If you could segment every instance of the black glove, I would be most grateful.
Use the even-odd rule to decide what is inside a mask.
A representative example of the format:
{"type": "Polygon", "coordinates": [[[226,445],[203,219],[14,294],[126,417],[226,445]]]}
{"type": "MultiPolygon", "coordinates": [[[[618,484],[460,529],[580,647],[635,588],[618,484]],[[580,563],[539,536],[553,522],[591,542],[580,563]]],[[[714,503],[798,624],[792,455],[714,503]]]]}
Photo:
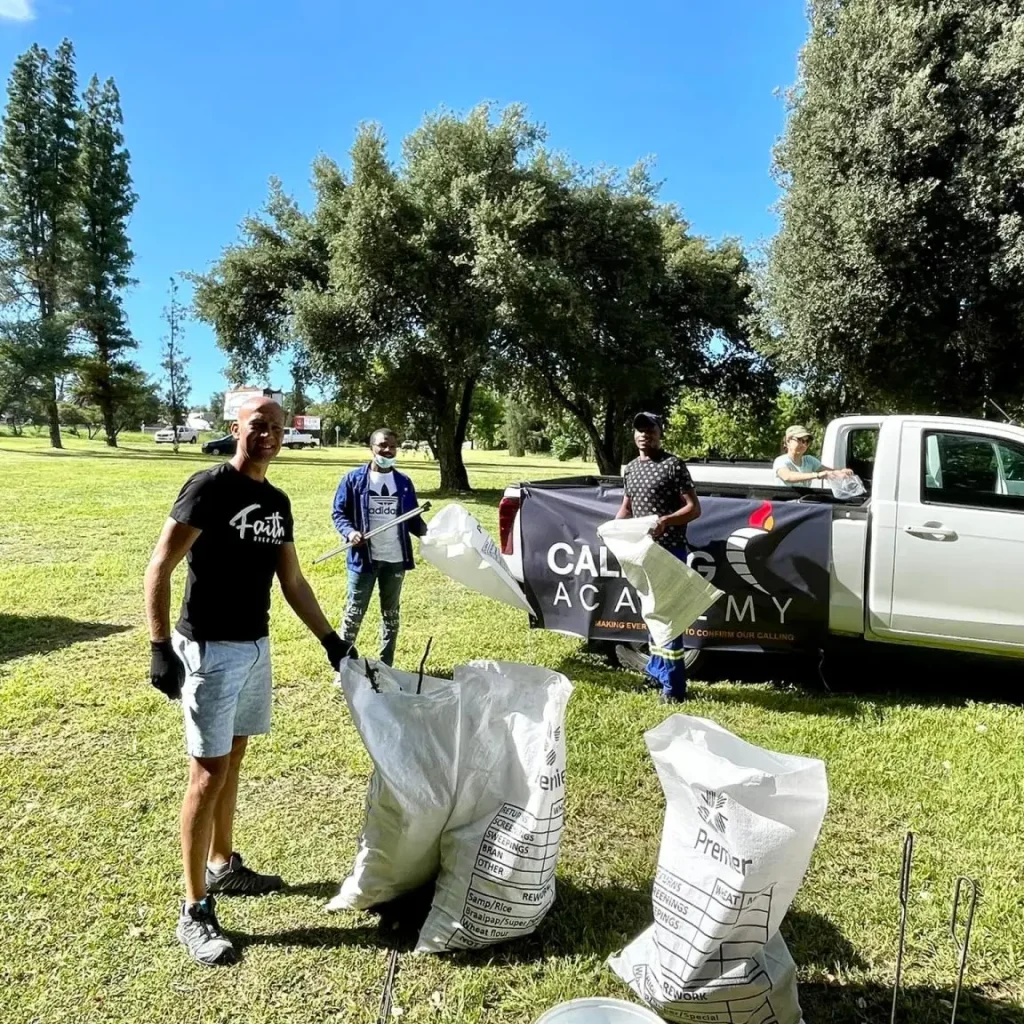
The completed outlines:
{"type": "Polygon", "coordinates": [[[341,661],[347,657],[358,657],[358,653],[353,643],[345,640],[334,630],[319,639],[324,648],[332,668],[336,671],[340,671],[341,661]]]}
{"type": "Polygon", "coordinates": [[[173,650],[171,640],[151,641],[151,656],[150,683],[172,700],[180,699],[185,673],[184,666],[173,650]]]}

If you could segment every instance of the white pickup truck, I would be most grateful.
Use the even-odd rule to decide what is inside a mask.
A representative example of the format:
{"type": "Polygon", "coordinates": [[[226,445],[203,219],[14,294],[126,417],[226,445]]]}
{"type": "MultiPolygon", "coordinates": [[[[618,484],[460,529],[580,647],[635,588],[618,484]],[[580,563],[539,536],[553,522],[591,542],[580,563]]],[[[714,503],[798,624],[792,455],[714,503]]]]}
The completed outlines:
{"type": "Polygon", "coordinates": [[[306,448],[316,448],[320,442],[312,435],[292,427],[284,430],[282,442],[282,446],[294,450],[306,448]]]}
{"type": "MultiPolygon", "coordinates": [[[[781,486],[770,465],[689,462],[699,496],[830,504],[832,521],[828,565],[827,630],[838,636],[1024,658],[1024,428],[987,421],[929,416],[857,416],[833,420],[826,430],[820,457],[827,466],[852,468],[867,488],[868,496],[844,503],[818,488],[781,486]]],[[[508,488],[498,508],[502,551],[513,574],[523,583],[522,499],[532,485],[508,488]]],[[[534,486],[558,489],[557,480],[534,486]]],[[[543,559],[527,559],[527,565],[543,564],[543,559]]]]}
{"type": "Polygon", "coordinates": [[[160,430],[155,433],[154,438],[155,443],[175,443],[182,444],[186,443],[195,444],[198,440],[198,431],[193,428],[185,426],[180,426],[176,427],[167,427],[160,430]]]}

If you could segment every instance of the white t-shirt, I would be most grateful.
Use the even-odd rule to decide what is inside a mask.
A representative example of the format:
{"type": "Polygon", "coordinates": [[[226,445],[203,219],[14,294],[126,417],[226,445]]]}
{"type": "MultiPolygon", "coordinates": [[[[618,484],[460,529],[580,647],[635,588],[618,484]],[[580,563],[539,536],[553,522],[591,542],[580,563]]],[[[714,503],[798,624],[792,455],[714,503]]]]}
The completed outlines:
{"type": "MultiPolygon", "coordinates": [[[[381,472],[372,466],[369,473],[369,530],[373,531],[392,522],[398,517],[399,499],[393,471],[381,472]]],[[[387,563],[399,563],[404,561],[398,528],[392,528],[369,540],[370,556],[373,561],[387,563]]]]}
{"type": "MultiPolygon", "coordinates": [[[[774,460],[773,467],[777,477],[780,470],[785,469],[793,472],[806,473],[815,473],[823,469],[823,465],[816,457],[804,454],[798,466],[788,454],[783,454],[774,460]]],[[[802,483],[793,484],[785,481],[781,481],[790,486],[806,486],[802,483]]]]}

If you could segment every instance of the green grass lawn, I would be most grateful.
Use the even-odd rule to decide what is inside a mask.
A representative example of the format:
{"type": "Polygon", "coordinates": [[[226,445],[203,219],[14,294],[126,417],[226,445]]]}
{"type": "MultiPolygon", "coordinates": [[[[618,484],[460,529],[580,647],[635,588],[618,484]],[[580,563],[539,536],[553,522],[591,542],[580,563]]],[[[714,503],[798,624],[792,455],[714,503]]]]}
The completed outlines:
{"type": "MultiPolygon", "coordinates": [[[[255,868],[281,872],[293,889],[255,902],[222,901],[222,921],[244,947],[244,962],[231,970],[209,970],[190,964],[172,934],[181,888],[176,819],[186,771],[179,708],[149,687],[141,577],[155,539],[184,477],[213,461],[187,445],[177,454],[137,437],[116,453],[97,442],[69,439],[66,452],[50,452],[43,439],[0,437],[0,465],[5,495],[0,522],[0,1010],[3,1022],[302,1022],[375,1020],[390,946],[410,940],[366,915],[325,916],[320,910],[351,866],[370,763],[334,690],[321,649],[275,593],[272,624],[275,683],[274,732],[252,744],[244,769],[236,843],[255,868]]],[[[918,833],[902,1021],[947,1022],[955,960],[948,929],[951,889],[958,872],[977,876],[983,887],[961,1020],[1024,1022],[1024,708],[978,701],[987,666],[960,676],[962,696],[927,697],[929,679],[885,678],[899,664],[886,656],[872,660],[868,690],[905,689],[917,696],[818,696],[773,683],[696,682],[690,713],[713,719],[748,740],[781,751],[821,757],[828,767],[832,801],[812,866],[783,929],[798,964],[807,1022],[886,1022],[895,957],[899,857],[906,829],[918,833]]],[[[569,638],[527,630],[524,616],[469,593],[424,564],[407,578],[397,665],[413,668],[432,634],[429,670],[440,673],[478,655],[539,663],[564,671],[576,685],[568,716],[569,791],[556,906],[536,937],[471,956],[401,957],[393,1001],[408,1021],[530,1022],[560,1000],[598,994],[627,995],[603,961],[651,921],[650,892],[664,808],[642,733],[669,714],[630,675],[606,669],[569,638]]],[[[304,563],[336,544],[329,508],[338,477],[363,457],[355,448],[282,454],[270,475],[294,502],[298,551],[304,563]]],[[[464,503],[496,534],[499,492],[506,482],[585,471],[583,465],[467,452],[476,493],[464,503]]],[[[328,615],[337,622],[346,588],[343,558],[308,573],[328,615]]],[[[413,453],[401,458],[420,490],[438,506],[436,466],[413,453]]],[[[372,650],[376,623],[368,616],[362,640],[372,650]]]]}

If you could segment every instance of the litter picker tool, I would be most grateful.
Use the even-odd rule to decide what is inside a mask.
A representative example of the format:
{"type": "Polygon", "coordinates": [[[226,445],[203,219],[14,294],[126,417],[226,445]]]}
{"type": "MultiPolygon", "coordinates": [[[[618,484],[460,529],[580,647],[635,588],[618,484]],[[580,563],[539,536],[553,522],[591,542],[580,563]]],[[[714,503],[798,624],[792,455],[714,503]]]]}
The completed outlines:
{"type": "MultiPolygon", "coordinates": [[[[415,509],[398,517],[389,523],[368,532],[363,535],[364,542],[393,528],[430,510],[431,504],[428,500],[415,509]]],[[[354,545],[347,542],[313,560],[311,565],[316,565],[347,551],[354,545]]]]}

